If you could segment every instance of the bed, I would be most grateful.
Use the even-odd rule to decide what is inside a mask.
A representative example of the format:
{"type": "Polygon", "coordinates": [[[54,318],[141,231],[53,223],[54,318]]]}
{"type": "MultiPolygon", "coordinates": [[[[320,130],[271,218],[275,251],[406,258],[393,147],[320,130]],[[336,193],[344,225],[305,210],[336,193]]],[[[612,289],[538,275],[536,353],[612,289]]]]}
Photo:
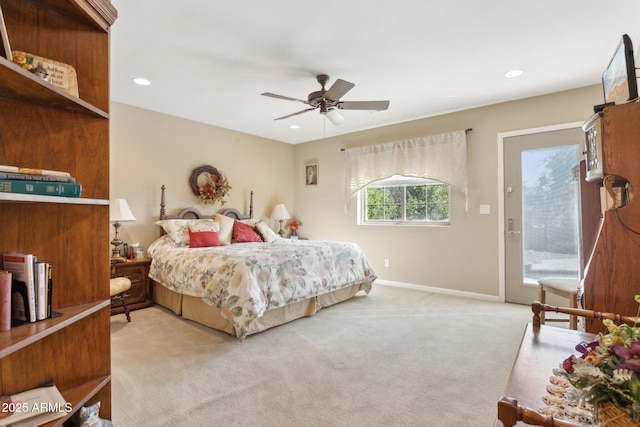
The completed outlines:
{"type": "Polygon", "coordinates": [[[156,223],[162,227],[162,235],[149,246],[148,253],[152,260],[149,275],[154,282],[153,301],[185,318],[238,337],[243,340],[248,336],[302,317],[312,316],[321,309],[348,300],[361,291],[368,295],[376,276],[362,249],[356,243],[313,240],[292,240],[280,237],[263,221],[253,219],[253,192],[248,215],[242,215],[238,209],[232,208],[211,216],[205,216],[193,208],[188,208],[173,216],[167,216],[165,210],[165,189],[162,185],[160,220],[156,223]]]}

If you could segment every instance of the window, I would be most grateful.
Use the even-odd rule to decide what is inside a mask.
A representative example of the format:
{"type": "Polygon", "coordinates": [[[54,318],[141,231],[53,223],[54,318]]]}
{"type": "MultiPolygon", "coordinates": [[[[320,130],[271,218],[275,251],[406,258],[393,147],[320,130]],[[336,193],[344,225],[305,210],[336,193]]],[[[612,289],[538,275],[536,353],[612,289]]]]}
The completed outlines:
{"type": "Polygon", "coordinates": [[[450,191],[449,186],[437,181],[419,178],[412,178],[400,176],[396,176],[378,181],[365,187],[360,193],[360,224],[395,224],[399,223],[415,225],[422,224],[436,224],[441,225],[449,223],[449,197],[450,191]]]}

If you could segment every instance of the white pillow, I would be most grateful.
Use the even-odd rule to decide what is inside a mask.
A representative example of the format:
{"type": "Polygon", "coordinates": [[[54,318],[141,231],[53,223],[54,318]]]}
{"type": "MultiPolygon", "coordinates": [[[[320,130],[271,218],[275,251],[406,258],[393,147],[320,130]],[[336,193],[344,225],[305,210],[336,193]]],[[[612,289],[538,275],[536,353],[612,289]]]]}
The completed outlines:
{"type": "Polygon", "coordinates": [[[219,240],[220,246],[230,245],[232,241],[233,237],[233,228],[235,219],[230,217],[215,213],[215,220],[219,226],[219,240]]]}
{"type": "Polygon", "coordinates": [[[264,221],[258,221],[255,225],[255,229],[260,235],[265,242],[272,242],[282,237],[273,231],[264,221]]]}
{"type": "Polygon", "coordinates": [[[174,245],[179,247],[188,246],[190,242],[189,233],[189,228],[191,227],[193,231],[217,231],[217,223],[212,219],[173,219],[169,220],[161,220],[154,222],[163,228],[166,233],[171,239],[174,245]],[[198,230],[194,229],[195,226],[198,230]]]}

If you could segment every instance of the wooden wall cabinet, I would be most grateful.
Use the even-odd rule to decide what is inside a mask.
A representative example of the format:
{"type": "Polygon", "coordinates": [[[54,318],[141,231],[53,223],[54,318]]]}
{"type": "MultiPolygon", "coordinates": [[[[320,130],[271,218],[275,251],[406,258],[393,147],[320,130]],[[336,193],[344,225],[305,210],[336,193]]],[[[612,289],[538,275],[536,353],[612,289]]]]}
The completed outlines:
{"type": "MultiPolygon", "coordinates": [[[[615,312],[629,316],[635,316],[638,311],[638,304],[634,300],[634,296],[640,293],[640,225],[640,201],[633,197],[633,189],[640,189],[640,103],[634,102],[628,104],[616,105],[605,108],[600,119],[602,181],[583,182],[582,200],[583,210],[583,226],[594,238],[585,240],[587,259],[582,285],[583,304],[586,309],[604,312],[615,312]],[[630,190],[628,203],[620,208],[607,210],[601,214],[600,200],[595,200],[593,185],[607,187],[627,185],[630,190]]],[[[601,321],[586,321],[586,330],[590,332],[605,331],[601,321]]]]}
{"type": "Polygon", "coordinates": [[[83,198],[70,198],[0,193],[0,252],[20,251],[32,253],[53,266],[52,307],[63,316],[0,332],[0,394],[7,395],[33,388],[49,380],[53,381],[73,408],[72,412],[51,424],[60,425],[82,406],[101,400],[101,418],[111,418],[109,255],[109,30],[118,15],[109,0],[0,0],[4,24],[0,23],[12,49],[29,53],[71,65],[77,72],[79,97],[75,97],[21,68],[6,57],[0,57],[0,164],[68,171],[83,185],[83,198]]]}

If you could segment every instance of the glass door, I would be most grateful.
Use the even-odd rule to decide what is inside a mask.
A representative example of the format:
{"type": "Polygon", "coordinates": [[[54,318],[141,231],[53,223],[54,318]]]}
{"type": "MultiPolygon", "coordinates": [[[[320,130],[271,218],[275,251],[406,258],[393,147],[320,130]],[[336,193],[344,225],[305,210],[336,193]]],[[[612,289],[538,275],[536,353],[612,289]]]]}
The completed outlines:
{"type": "Polygon", "coordinates": [[[579,166],[582,142],[584,137],[582,130],[577,128],[504,138],[505,196],[505,300],[509,302],[529,304],[537,298],[537,281],[544,278],[580,278],[580,269],[579,166]]]}

